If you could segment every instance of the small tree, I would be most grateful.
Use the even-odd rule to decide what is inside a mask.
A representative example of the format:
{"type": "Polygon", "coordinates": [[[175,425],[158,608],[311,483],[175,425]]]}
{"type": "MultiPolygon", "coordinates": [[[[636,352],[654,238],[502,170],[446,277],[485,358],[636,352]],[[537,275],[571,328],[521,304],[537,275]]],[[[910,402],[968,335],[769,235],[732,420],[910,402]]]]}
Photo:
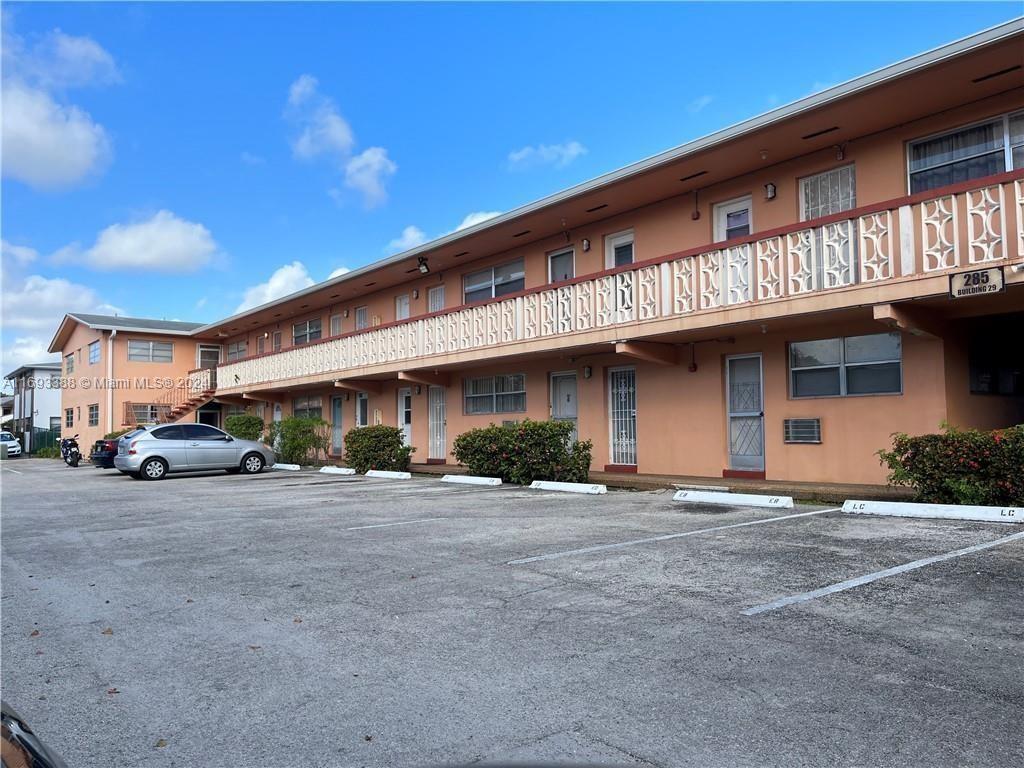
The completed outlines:
{"type": "Polygon", "coordinates": [[[288,417],[279,422],[279,442],[274,446],[284,463],[304,464],[310,461],[319,462],[321,453],[326,451],[329,443],[329,425],[323,419],[311,418],[288,417]]]}
{"type": "Polygon", "coordinates": [[[264,421],[259,417],[254,415],[242,414],[229,415],[225,420],[225,431],[237,438],[248,440],[260,440],[264,430],[264,421]]]}
{"type": "Polygon", "coordinates": [[[550,480],[568,482],[587,482],[592,458],[592,441],[572,441],[573,424],[566,421],[527,421],[509,426],[490,425],[461,434],[454,441],[453,454],[459,461],[467,466],[473,474],[491,477],[500,477],[503,481],[520,484],[528,484],[535,480],[550,480]]]}
{"type": "Polygon", "coordinates": [[[403,432],[400,428],[380,425],[353,428],[345,436],[346,461],[348,466],[363,474],[369,470],[404,471],[408,469],[413,448],[404,444],[403,432]]]}

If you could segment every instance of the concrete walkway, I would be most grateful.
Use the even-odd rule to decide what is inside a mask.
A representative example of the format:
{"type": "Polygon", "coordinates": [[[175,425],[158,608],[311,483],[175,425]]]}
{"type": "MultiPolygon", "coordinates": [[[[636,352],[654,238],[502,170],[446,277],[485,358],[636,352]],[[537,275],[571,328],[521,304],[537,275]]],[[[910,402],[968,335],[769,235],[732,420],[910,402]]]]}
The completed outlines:
{"type": "MultiPolygon", "coordinates": [[[[879,485],[820,483],[791,481],[673,475],[616,473],[592,470],[589,477],[592,482],[605,484],[611,487],[644,490],[696,486],[723,488],[736,492],[792,496],[795,500],[840,503],[848,499],[871,500],[908,500],[914,496],[911,488],[879,485]]],[[[467,474],[467,468],[461,465],[415,464],[410,465],[410,472],[421,474],[467,474]]]]}

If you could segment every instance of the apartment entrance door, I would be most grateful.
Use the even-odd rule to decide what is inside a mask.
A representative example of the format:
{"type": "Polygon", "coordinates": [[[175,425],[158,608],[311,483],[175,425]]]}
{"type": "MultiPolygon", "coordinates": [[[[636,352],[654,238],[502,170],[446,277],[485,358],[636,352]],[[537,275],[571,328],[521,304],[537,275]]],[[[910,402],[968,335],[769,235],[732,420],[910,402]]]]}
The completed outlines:
{"type": "Polygon", "coordinates": [[[577,440],[578,405],[577,400],[577,378],[575,373],[557,373],[551,375],[551,415],[553,420],[571,421],[573,425],[572,439],[577,440]]]}
{"type": "Polygon", "coordinates": [[[340,396],[335,396],[331,398],[331,415],[332,435],[331,454],[340,455],[343,453],[344,440],[343,421],[343,408],[344,398],[340,396]]]}
{"type": "Polygon", "coordinates": [[[403,441],[406,446],[412,445],[412,392],[410,388],[403,388],[398,390],[397,395],[397,403],[398,425],[403,432],[403,441]]]}
{"type": "Polygon", "coordinates": [[[763,406],[762,361],[760,354],[727,357],[726,361],[726,391],[728,411],[728,433],[730,460],[730,469],[757,471],[764,471],[764,417],[763,406]]]}
{"type": "Polygon", "coordinates": [[[430,386],[428,392],[428,460],[443,461],[447,458],[446,439],[446,415],[445,388],[441,386],[430,386]]]}
{"type": "Polygon", "coordinates": [[[609,371],[609,400],[611,456],[612,463],[618,465],[635,465],[637,461],[636,382],[635,368],[616,368],[609,371]]]}

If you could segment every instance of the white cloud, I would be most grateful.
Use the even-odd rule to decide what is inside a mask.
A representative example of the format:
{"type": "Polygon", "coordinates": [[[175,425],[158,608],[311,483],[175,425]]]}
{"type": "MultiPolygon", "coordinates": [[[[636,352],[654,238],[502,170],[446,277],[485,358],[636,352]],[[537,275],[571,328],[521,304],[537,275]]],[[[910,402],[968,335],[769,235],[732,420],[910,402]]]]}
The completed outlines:
{"type": "Polygon", "coordinates": [[[466,216],[455,231],[459,231],[476,225],[493,218],[501,215],[502,211],[482,211],[470,213],[466,216]]]}
{"type": "Polygon", "coordinates": [[[385,248],[385,252],[391,254],[398,253],[413,248],[422,244],[427,241],[427,236],[423,231],[414,225],[411,225],[404,228],[400,236],[390,241],[385,248]]]}
{"type": "Polygon", "coordinates": [[[707,107],[713,101],[713,97],[710,95],[702,95],[689,102],[686,110],[692,114],[698,113],[707,107]]]}
{"type": "Polygon", "coordinates": [[[365,206],[371,208],[383,204],[387,199],[385,183],[397,170],[397,165],[388,157],[387,150],[381,147],[371,147],[349,160],[345,168],[345,185],[362,193],[365,206]]]}
{"type": "Polygon", "coordinates": [[[236,314],[253,308],[303,289],[314,283],[303,264],[298,260],[277,269],[266,282],[249,287],[246,291],[242,303],[235,309],[236,314]]]}
{"type": "Polygon", "coordinates": [[[299,127],[299,133],[292,143],[293,152],[296,157],[307,160],[323,155],[345,158],[352,152],[355,140],[351,127],[341,115],[334,101],[318,93],[318,81],[310,75],[301,75],[291,86],[289,91],[287,116],[299,127]]]}
{"type": "Polygon", "coordinates": [[[95,122],[88,113],[73,105],[60,105],[46,92],[13,82],[4,82],[2,90],[3,109],[2,118],[2,134],[3,174],[39,189],[55,189],[71,186],[106,167],[111,155],[110,143],[104,128],[95,122]]]}
{"type": "Polygon", "coordinates": [[[316,92],[318,88],[318,79],[308,74],[303,74],[293,82],[289,89],[289,94],[288,103],[292,106],[297,106],[309,100],[316,92]]]}
{"type": "Polygon", "coordinates": [[[44,36],[39,43],[29,48],[10,28],[10,16],[5,14],[3,39],[2,132],[3,175],[40,189],[57,189],[72,186],[103,170],[111,158],[111,143],[104,128],[84,110],[57,96],[66,89],[91,85],[103,85],[119,81],[120,75],[112,56],[91,38],[68,35],[56,29],[44,36]]]}
{"type": "Polygon", "coordinates": [[[517,170],[543,166],[552,166],[556,168],[563,168],[567,166],[579,157],[587,153],[587,148],[578,141],[571,141],[559,144],[527,146],[509,153],[508,160],[510,168],[517,170]]]}
{"type": "Polygon", "coordinates": [[[5,240],[0,240],[0,251],[5,271],[10,266],[24,266],[34,261],[38,258],[38,252],[31,247],[12,244],[5,240]]]}
{"type": "Polygon", "coordinates": [[[327,279],[331,279],[346,274],[351,271],[350,268],[342,266],[335,269],[329,274],[327,279]]]}
{"type": "Polygon", "coordinates": [[[3,372],[6,373],[26,364],[41,362],[52,362],[59,361],[59,356],[53,355],[47,351],[49,339],[39,336],[18,336],[9,344],[5,343],[2,350],[3,366],[3,372]]]}
{"type": "Polygon", "coordinates": [[[265,164],[266,161],[264,157],[245,151],[240,154],[240,159],[244,164],[253,166],[265,164]]]}
{"type": "MultiPolygon", "coordinates": [[[[196,270],[208,264],[219,248],[208,229],[201,224],[185,220],[166,210],[161,210],[147,220],[133,223],[111,225],[100,233],[94,245],[82,254],[87,265],[99,270],[142,269],[164,272],[187,272],[196,270]]],[[[74,254],[75,248],[63,250],[57,261],[67,260],[74,254]]]]}
{"type": "Polygon", "coordinates": [[[40,275],[31,275],[23,281],[16,281],[12,286],[6,279],[2,297],[3,301],[2,314],[4,328],[17,328],[29,330],[54,332],[61,318],[68,312],[97,312],[103,314],[123,314],[123,310],[104,302],[92,288],[61,278],[47,278],[40,275]]]}

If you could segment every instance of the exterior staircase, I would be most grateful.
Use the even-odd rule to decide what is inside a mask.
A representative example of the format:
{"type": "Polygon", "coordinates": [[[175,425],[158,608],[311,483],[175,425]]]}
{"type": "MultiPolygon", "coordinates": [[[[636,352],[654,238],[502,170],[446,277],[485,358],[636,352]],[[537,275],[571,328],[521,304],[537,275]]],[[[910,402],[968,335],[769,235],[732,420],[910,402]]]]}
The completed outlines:
{"type": "Polygon", "coordinates": [[[140,424],[159,424],[177,422],[211,400],[216,395],[216,368],[201,368],[189,372],[183,382],[165,392],[155,400],[145,403],[124,402],[123,426],[134,426],[140,424]]]}

